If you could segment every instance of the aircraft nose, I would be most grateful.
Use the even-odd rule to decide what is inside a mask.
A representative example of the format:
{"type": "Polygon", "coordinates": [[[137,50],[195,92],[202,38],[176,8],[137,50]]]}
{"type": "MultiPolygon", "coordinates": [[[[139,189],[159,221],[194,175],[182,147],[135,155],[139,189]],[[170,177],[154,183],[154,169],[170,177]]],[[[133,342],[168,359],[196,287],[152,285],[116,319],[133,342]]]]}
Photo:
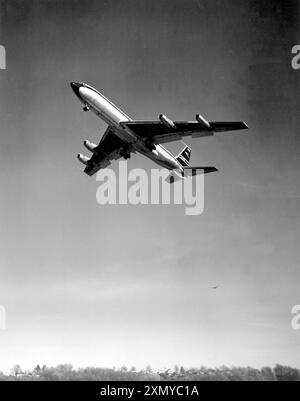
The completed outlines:
{"type": "Polygon", "coordinates": [[[76,82],[71,82],[70,85],[72,89],[76,95],[77,96],[80,98],[80,94],[79,91],[80,87],[84,86],[80,83],[76,82]]]}

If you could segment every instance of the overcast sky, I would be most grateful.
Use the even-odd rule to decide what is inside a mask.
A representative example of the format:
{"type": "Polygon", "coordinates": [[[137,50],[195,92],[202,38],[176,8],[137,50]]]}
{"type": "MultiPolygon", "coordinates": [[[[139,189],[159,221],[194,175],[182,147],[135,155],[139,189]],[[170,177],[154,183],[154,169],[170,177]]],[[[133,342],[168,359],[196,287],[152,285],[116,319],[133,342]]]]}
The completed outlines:
{"type": "MultiPolygon", "coordinates": [[[[282,363],[300,367],[300,333],[291,329],[291,307],[300,303],[300,233],[299,226],[300,204],[299,73],[291,68],[291,49],[299,40],[297,1],[236,0],[86,1],[1,1],[0,44],[6,46],[8,70],[0,71],[0,116],[1,120],[0,171],[2,188],[0,202],[0,303],[7,311],[7,329],[0,331],[0,369],[7,369],[16,362],[25,367],[46,364],[71,363],[76,366],[138,366],[169,367],[177,364],[186,366],[243,365],[261,366],[282,363]],[[212,120],[246,120],[250,131],[229,133],[202,139],[186,139],[192,150],[191,164],[216,165],[220,171],[205,178],[205,212],[200,216],[184,216],[184,206],[99,206],[96,201],[97,181],[83,174],[83,166],[75,159],[85,138],[98,142],[107,126],[93,114],[84,112],[69,85],[70,81],[83,81],[95,87],[134,119],[156,119],[161,112],[173,119],[192,120],[197,112],[212,120]],[[213,285],[221,286],[215,291],[210,289],[213,285]]],[[[144,167],[148,171],[156,165],[138,154],[129,161],[130,168],[144,167]]]]}

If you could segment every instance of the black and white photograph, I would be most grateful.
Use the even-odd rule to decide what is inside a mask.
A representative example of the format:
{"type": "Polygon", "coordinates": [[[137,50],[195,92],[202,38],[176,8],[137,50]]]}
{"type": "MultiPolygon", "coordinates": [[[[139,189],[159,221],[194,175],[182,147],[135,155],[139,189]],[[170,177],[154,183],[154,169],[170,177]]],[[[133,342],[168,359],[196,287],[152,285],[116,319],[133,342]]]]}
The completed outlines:
{"type": "Polygon", "coordinates": [[[0,165],[1,187],[0,210],[0,381],[97,381],[97,397],[135,398],[139,396],[200,396],[202,381],[300,381],[300,0],[0,0],[0,165]]]}

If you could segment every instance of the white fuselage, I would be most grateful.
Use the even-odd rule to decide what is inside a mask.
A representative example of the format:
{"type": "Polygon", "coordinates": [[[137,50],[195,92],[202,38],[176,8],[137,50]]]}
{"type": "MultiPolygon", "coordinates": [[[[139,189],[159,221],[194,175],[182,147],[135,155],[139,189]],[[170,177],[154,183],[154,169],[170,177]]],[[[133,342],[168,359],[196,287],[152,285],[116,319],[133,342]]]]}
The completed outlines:
{"type": "Polygon", "coordinates": [[[173,155],[161,145],[155,145],[155,149],[151,150],[147,147],[144,139],[134,133],[134,132],[124,125],[122,125],[122,122],[131,121],[129,117],[116,106],[95,89],[88,85],[82,84],[77,91],[79,91],[78,96],[83,103],[99,117],[112,127],[116,135],[125,142],[127,142],[133,151],[136,151],[146,156],[161,166],[170,170],[178,170],[182,171],[182,167],[173,155]]]}

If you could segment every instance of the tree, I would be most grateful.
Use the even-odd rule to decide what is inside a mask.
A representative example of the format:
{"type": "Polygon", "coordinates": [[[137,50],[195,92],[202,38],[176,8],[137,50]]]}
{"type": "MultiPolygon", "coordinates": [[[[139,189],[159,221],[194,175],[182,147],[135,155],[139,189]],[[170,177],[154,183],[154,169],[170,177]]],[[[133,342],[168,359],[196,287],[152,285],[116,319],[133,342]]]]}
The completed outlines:
{"type": "Polygon", "coordinates": [[[146,373],[149,374],[153,373],[153,371],[150,365],[147,365],[145,369],[146,369],[146,373]]]}
{"type": "Polygon", "coordinates": [[[298,370],[287,366],[283,366],[278,364],[274,369],[275,376],[278,382],[279,381],[300,381],[300,375],[298,370]]]}
{"type": "Polygon", "coordinates": [[[11,370],[11,374],[16,377],[22,373],[22,370],[20,365],[19,364],[15,364],[12,368],[11,370]]]}
{"type": "Polygon", "coordinates": [[[39,375],[41,371],[40,365],[38,364],[34,369],[33,373],[37,375],[39,375]]]}
{"type": "Polygon", "coordinates": [[[273,370],[269,367],[263,367],[261,370],[262,375],[263,379],[263,380],[268,381],[274,381],[275,379],[275,375],[274,377],[273,370]]]}

